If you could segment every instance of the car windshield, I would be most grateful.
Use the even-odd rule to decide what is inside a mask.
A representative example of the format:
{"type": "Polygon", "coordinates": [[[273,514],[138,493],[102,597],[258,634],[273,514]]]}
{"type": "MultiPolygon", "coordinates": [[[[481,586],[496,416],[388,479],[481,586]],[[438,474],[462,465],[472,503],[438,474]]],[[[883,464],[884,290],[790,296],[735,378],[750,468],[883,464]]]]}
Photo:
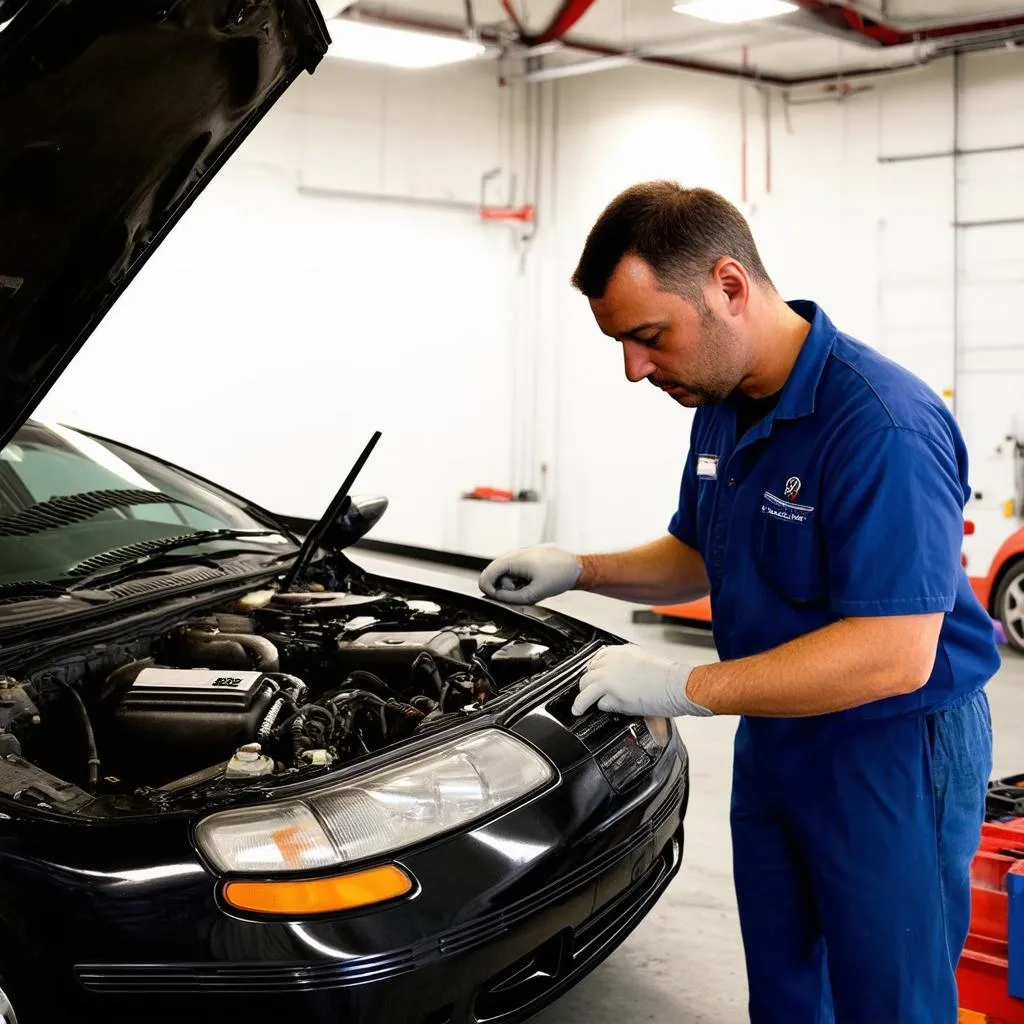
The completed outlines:
{"type": "MultiPolygon", "coordinates": [[[[93,558],[128,546],[160,541],[204,531],[267,531],[267,527],[247,513],[240,503],[165,465],[108,441],[100,442],[67,427],[28,422],[0,454],[0,585],[31,581],[52,582],[72,576],[93,558]]],[[[284,538],[276,535],[252,538],[254,544],[266,544],[274,554],[281,554],[284,538]]],[[[212,541],[207,550],[225,542],[212,541]]]]}

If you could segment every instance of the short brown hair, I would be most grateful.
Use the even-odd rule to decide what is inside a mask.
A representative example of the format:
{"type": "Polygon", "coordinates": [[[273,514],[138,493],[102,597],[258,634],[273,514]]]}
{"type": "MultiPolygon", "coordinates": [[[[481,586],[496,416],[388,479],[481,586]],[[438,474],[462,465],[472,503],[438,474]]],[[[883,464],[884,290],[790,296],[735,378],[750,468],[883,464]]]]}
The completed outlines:
{"type": "Polygon", "coordinates": [[[737,259],[755,280],[775,289],[763,265],[747,221],[736,207],[714,191],[700,188],[683,188],[673,181],[652,181],[631,186],[611,201],[591,229],[571,284],[591,300],[602,297],[619,262],[627,254],[636,254],[652,268],[662,288],[692,299],[701,295],[704,279],[722,256],[737,259]]]}

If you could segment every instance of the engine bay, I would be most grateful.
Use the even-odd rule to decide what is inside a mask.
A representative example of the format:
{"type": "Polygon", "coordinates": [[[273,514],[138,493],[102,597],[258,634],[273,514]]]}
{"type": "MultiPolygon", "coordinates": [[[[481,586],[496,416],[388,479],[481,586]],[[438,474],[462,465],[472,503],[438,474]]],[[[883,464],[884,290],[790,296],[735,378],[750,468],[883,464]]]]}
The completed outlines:
{"type": "Polygon", "coordinates": [[[298,592],[261,591],[185,618],[169,629],[128,642],[100,644],[19,678],[0,677],[0,756],[30,764],[93,795],[168,793],[231,780],[288,774],[347,763],[463,717],[565,659],[576,646],[559,634],[512,619],[502,623],[436,600],[402,596],[386,590],[362,593],[310,589],[298,592]]]}

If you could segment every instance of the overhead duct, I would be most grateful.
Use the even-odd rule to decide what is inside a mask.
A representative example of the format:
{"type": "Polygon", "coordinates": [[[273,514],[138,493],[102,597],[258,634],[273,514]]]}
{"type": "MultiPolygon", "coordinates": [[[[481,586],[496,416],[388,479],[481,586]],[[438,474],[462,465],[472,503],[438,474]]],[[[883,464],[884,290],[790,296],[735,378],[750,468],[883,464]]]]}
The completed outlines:
{"type": "Polygon", "coordinates": [[[887,47],[989,34],[1005,33],[1018,29],[1024,31],[1024,9],[1014,13],[1004,11],[985,14],[975,14],[957,19],[896,20],[883,15],[877,10],[851,0],[790,0],[814,17],[829,34],[838,34],[845,38],[868,45],[887,47]]]}
{"type": "MultiPolygon", "coordinates": [[[[987,50],[1002,47],[1015,36],[1011,29],[1000,36],[994,33],[987,38],[979,36],[969,45],[966,39],[940,38],[932,43],[930,49],[898,64],[884,63],[874,66],[792,76],[767,73],[753,66],[745,68],[718,64],[680,56],[645,53],[569,36],[545,45],[602,59],[592,67],[587,67],[592,61],[565,66],[568,70],[548,74],[547,69],[530,71],[520,77],[524,80],[553,78],[598,71],[633,63],[695,72],[735,80],[744,80],[757,85],[788,89],[805,86],[833,85],[838,81],[848,84],[869,81],[916,70],[952,54],[957,49],[987,50]]],[[[464,27],[455,23],[399,13],[394,10],[359,2],[360,19],[402,27],[419,29],[440,34],[464,35],[464,27]]],[[[491,29],[480,29],[480,41],[500,46],[507,44],[509,40],[491,29]]],[[[520,55],[527,56],[536,53],[538,44],[528,42],[520,55]]],[[[1024,14],[1020,19],[1020,35],[1024,39],[1024,14]]],[[[793,0],[793,2],[808,3],[813,0],[793,0]]]]}

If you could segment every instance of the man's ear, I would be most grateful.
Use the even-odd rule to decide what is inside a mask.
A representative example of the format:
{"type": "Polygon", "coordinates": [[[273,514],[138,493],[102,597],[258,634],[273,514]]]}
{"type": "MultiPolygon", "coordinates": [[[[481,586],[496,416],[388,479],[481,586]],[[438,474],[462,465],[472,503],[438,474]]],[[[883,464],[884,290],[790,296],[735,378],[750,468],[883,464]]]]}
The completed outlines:
{"type": "Polygon", "coordinates": [[[731,257],[723,257],[716,264],[712,271],[711,276],[714,288],[719,289],[729,313],[738,316],[745,308],[749,299],[751,286],[749,277],[743,265],[731,257]]]}

